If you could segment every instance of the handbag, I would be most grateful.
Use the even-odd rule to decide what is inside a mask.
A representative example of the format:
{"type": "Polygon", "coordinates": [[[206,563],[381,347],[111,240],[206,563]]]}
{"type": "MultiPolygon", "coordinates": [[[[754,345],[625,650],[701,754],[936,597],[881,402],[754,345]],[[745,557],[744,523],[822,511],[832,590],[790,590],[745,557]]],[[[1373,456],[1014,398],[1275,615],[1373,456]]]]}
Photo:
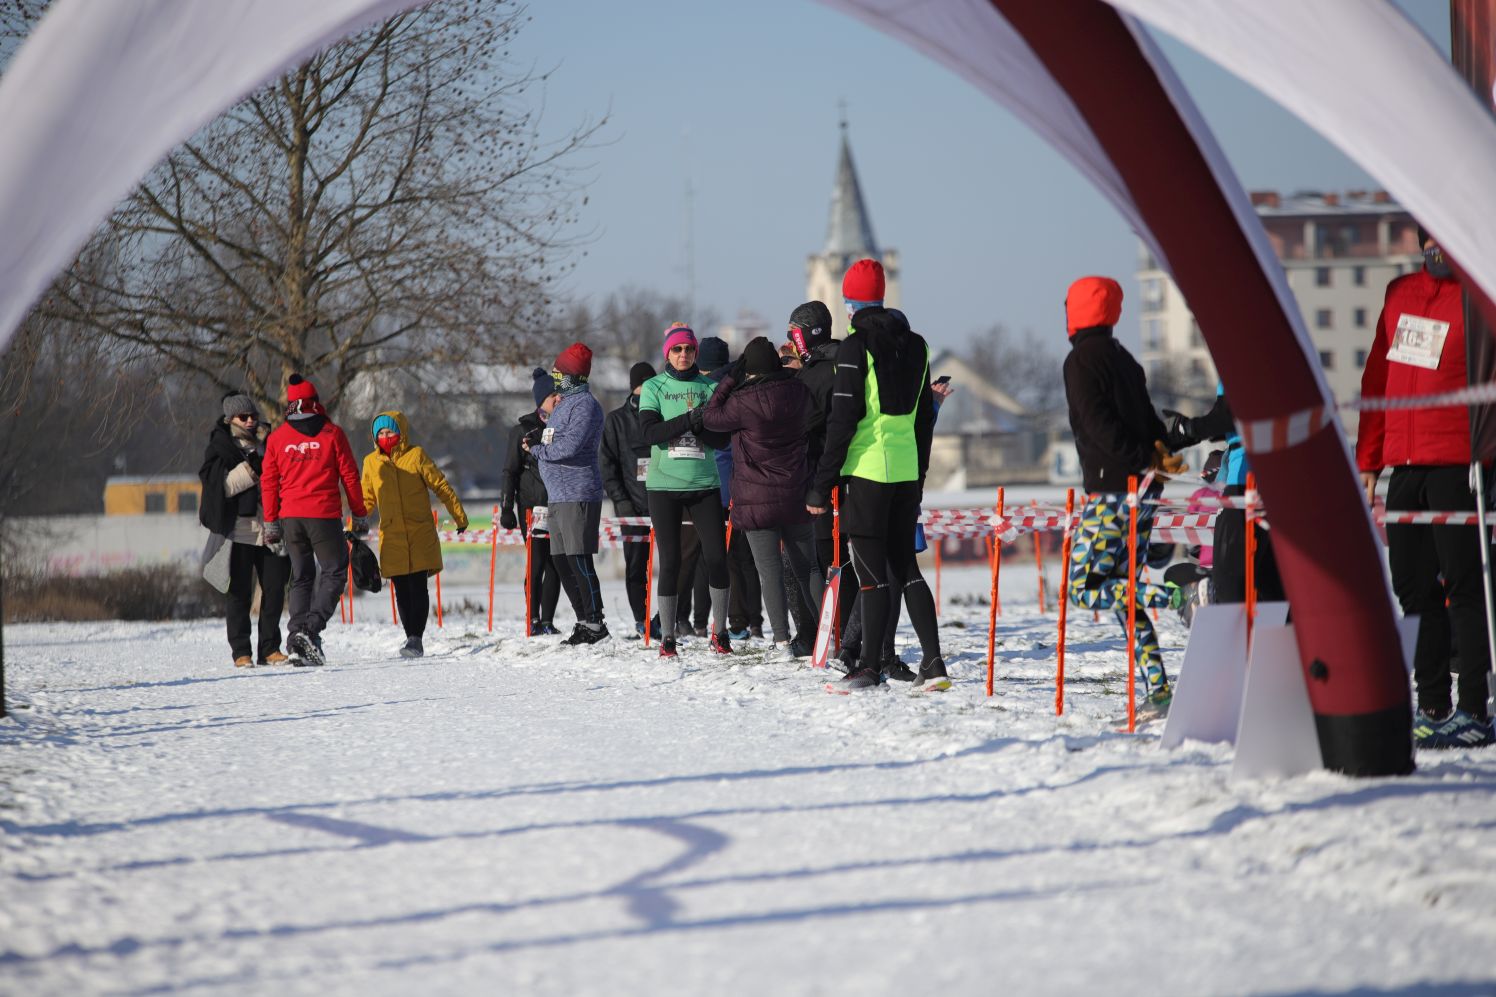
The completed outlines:
{"type": "Polygon", "coordinates": [[[204,580],[221,593],[227,594],[230,588],[232,543],[228,538],[218,534],[210,533],[202,557],[203,566],[202,573],[204,580]]]}
{"type": "Polygon", "coordinates": [[[382,582],[377,555],[372,550],[360,537],[350,531],[344,534],[350,546],[350,562],[355,586],[361,590],[372,593],[381,591],[382,582]]]}

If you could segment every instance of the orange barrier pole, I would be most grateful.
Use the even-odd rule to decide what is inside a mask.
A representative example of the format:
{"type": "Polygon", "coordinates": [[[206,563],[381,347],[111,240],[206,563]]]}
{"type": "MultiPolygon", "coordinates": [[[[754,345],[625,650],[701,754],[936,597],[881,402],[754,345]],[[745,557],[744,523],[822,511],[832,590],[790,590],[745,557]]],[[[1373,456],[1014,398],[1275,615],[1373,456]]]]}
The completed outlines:
{"type": "MultiPolygon", "coordinates": [[[[840,568],[839,552],[840,544],[839,500],[840,489],[838,485],[832,491],[833,533],[833,568],[840,568]]],[[[833,647],[838,653],[841,647],[840,618],[840,600],[833,615],[833,647]]]]}
{"type": "Polygon", "coordinates": [[[525,574],[524,583],[526,614],[525,631],[527,637],[533,636],[531,629],[531,625],[533,618],[531,583],[533,524],[533,508],[525,512],[526,527],[525,544],[525,574]]]}
{"type": "MultiPolygon", "coordinates": [[[[1001,540],[994,534],[993,539],[993,557],[994,561],[993,570],[992,600],[996,616],[1001,616],[1000,592],[1001,540]]],[[[996,513],[998,517],[1003,517],[1005,510],[1005,488],[998,487],[996,513]]]]}
{"type": "Polygon", "coordinates": [[[1136,622],[1137,522],[1138,514],[1137,476],[1129,476],[1127,503],[1129,507],[1129,568],[1127,592],[1127,687],[1128,691],[1127,730],[1130,734],[1135,731],[1136,714],[1134,669],[1136,664],[1134,653],[1136,622]]]}
{"type": "MultiPolygon", "coordinates": [[[[436,602],[436,615],[438,628],[443,627],[443,618],[441,584],[440,578],[441,574],[440,569],[435,576],[436,602]]],[[[439,525],[438,511],[432,508],[433,523],[438,529],[438,547],[440,550],[439,525]]]]}
{"type": "Polygon", "coordinates": [[[730,551],[730,547],[733,531],[731,516],[733,504],[730,498],[726,515],[727,519],[725,527],[725,537],[724,544],[725,550],[730,551]]]}
{"type": "MultiPolygon", "coordinates": [[[[1037,529],[1033,532],[1036,566],[1038,575],[1037,588],[1039,611],[1041,615],[1045,613],[1045,585],[1041,538],[1041,532],[1037,529]]],[[[1031,501],[1033,507],[1037,510],[1037,499],[1031,501]]]]}
{"type": "Polygon", "coordinates": [[[1256,540],[1255,532],[1256,494],[1254,473],[1248,472],[1246,481],[1245,522],[1245,589],[1248,650],[1250,651],[1256,608],[1255,564],[1256,540]]]}
{"type": "Polygon", "coordinates": [[[935,592],[936,612],[937,617],[941,615],[941,587],[942,565],[942,554],[943,538],[936,538],[934,545],[935,592]]]}
{"type": "MultiPolygon", "coordinates": [[[[988,539],[991,546],[992,554],[990,562],[991,576],[986,683],[985,692],[988,697],[993,696],[995,672],[995,637],[996,619],[1000,612],[999,598],[1000,542],[994,526],[994,532],[988,539]]],[[[999,488],[995,512],[999,518],[1003,515],[1004,497],[1004,490],[999,488]]]]}
{"type": "Polygon", "coordinates": [[[498,514],[498,506],[494,505],[492,511],[492,516],[490,526],[491,541],[490,564],[490,572],[488,590],[488,632],[492,633],[493,623],[494,596],[497,540],[497,535],[499,528],[497,520],[498,514]]]}
{"type": "Polygon", "coordinates": [[[650,647],[650,636],[652,616],[651,611],[651,605],[654,551],[655,547],[655,531],[652,525],[649,532],[648,547],[648,555],[646,565],[646,585],[644,615],[644,632],[643,641],[646,648],[650,647]]]}
{"type": "Polygon", "coordinates": [[[398,625],[399,621],[393,584],[391,583],[389,587],[392,624],[398,625]]]}
{"type": "Polygon", "coordinates": [[[1069,567],[1072,539],[1071,519],[1073,515],[1074,499],[1074,488],[1068,488],[1066,499],[1066,520],[1063,528],[1062,557],[1063,570],[1057,606],[1058,616],[1057,659],[1055,710],[1057,716],[1063,715],[1064,707],[1064,694],[1066,627],[1068,596],[1067,576],[1069,567]]]}

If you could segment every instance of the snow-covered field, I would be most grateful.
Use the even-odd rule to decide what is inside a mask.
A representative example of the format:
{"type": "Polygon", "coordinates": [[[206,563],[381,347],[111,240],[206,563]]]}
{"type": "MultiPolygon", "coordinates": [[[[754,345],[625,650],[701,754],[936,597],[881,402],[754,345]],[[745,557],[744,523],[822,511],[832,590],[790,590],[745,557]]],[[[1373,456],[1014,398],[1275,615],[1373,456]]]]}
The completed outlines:
{"type": "MultiPolygon", "coordinates": [[[[427,634],[428,658],[405,664],[382,597],[360,600],[360,622],[328,630],[329,668],[233,670],[219,623],[29,625],[4,630],[13,717],[0,722],[0,993],[553,994],[1496,994],[1496,750],[1424,756],[1412,778],[1355,781],[1323,773],[1286,782],[1230,782],[1229,748],[1199,745],[1162,752],[1155,727],[1132,737],[1114,730],[1125,708],[1123,643],[1111,619],[1073,614],[1066,714],[1053,715],[1054,616],[1037,614],[1030,570],[1006,569],[996,696],[983,696],[986,607],[945,605],[942,636],[957,684],[948,694],[912,697],[902,685],[844,697],[825,694],[826,675],[747,651],[724,662],[695,641],[675,664],[622,639],[578,651],[523,637],[514,612],[489,635],[480,615],[452,616],[427,634]]],[[[946,572],[945,596],[982,588],[981,571],[946,572]]],[[[1179,662],[1186,633],[1170,618],[1162,626],[1169,665],[1179,662]]]]}

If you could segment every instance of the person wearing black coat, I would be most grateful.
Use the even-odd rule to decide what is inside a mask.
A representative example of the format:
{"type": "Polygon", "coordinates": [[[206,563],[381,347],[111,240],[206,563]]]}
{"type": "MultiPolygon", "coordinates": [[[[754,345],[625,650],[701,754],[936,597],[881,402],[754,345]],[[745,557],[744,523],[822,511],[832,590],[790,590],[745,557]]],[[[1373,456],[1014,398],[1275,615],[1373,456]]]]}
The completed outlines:
{"type": "MultiPolygon", "coordinates": [[[[656,375],[656,371],[649,363],[640,361],[629,370],[630,394],[623,404],[606,415],[599,457],[604,487],[619,517],[648,517],[648,499],[645,482],[652,448],[644,442],[639,410],[639,396],[643,383],[656,375]]],[[[625,585],[635,624],[636,633],[642,637],[644,629],[647,578],[650,549],[648,543],[626,540],[623,546],[625,562],[625,585]]],[[[622,530],[624,537],[648,536],[648,526],[625,526],[622,530]]]]}
{"type": "MultiPolygon", "coordinates": [[[[1150,470],[1175,473],[1183,469],[1183,460],[1170,455],[1164,442],[1168,434],[1149,397],[1144,370],[1112,334],[1120,314],[1123,294],[1119,284],[1109,277],[1084,277],[1071,284],[1065,303],[1071,349],[1062,365],[1069,417],[1088,495],[1073,542],[1066,587],[1071,604],[1090,609],[1112,608],[1126,632],[1128,571],[1126,495],[1129,477],[1141,478],[1150,470]]],[[[1134,657],[1145,681],[1148,707],[1166,709],[1172,696],[1154,627],[1145,609],[1176,604],[1177,585],[1147,585],[1138,577],[1136,583],[1134,657]]],[[[1140,551],[1148,546],[1162,481],[1155,481],[1144,493],[1137,512],[1137,544],[1140,551]]],[[[1141,557],[1136,564],[1140,575],[1146,563],[1141,557]]]]}
{"type": "Polygon", "coordinates": [[[236,667],[275,664],[289,660],[281,651],[280,621],[291,572],[289,557],[265,544],[259,481],[264,450],[258,413],[250,397],[232,391],[222,398],[222,415],[211,430],[199,475],[202,485],[198,519],[214,535],[209,547],[216,553],[223,544],[230,545],[225,608],[227,635],[236,667]],[[250,613],[257,577],[261,591],[258,641],[252,649],[250,613]]]}
{"type": "Polygon", "coordinates": [[[509,432],[502,481],[500,524],[505,529],[520,529],[530,540],[531,552],[527,584],[531,605],[530,636],[553,635],[560,632],[552,623],[561,588],[560,577],[550,554],[549,532],[542,526],[530,531],[527,514],[538,507],[544,510],[548,501],[546,487],[540,475],[538,460],[521,444],[528,437],[533,442],[539,442],[548,410],[544,407],[553,392],[553,381],[548,371],[537,368],[532,373],[532,391],[536,408],[522,416],[509,432]]]}

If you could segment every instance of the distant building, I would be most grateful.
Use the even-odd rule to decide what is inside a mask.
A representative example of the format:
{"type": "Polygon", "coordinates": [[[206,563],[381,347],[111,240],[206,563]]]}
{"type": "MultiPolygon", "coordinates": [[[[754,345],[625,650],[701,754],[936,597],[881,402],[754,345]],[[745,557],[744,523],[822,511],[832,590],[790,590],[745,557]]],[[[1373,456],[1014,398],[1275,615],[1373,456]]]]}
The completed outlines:
{"type": "MultiPolygon", "coordinates": [[[[1384,191],[1352,191],[1345,194],[1301,192],[1285,198],[1274,192],[1252,192],[1251,199],[1292,289],[1332,391],[1339,401],[1357,397],[1360,381],[1388,281],[1422,266],[1414,219],[1384,191]]],[[[1176,394],[1204,399],[1213,394],[1218,375],[1199,328],[1176,284],[1144,247],[1137,276],[1141,290],[1141,360],[1151,384],[1166,385],[1176,394]]],[[[1352,412],[1344,414],[1347,432],[1355,433],[1356,415],[1352,412]]]]}
{"type": "Polygon", "coordinates": [[[107,478],[104,491],[104,515],[113,516],[182,513],[197,513],[202,485],[197,475],[152,475],[148,476],[120,475],[107,478]]]}
{"type": "Polygon", "coordinates": [[[896,249],[878,249],[851,154],[846,123],[844,119],[841,123],[840,155],[832,193],[826,242],[820,253],[807,257],[807,300],[820,300],[828,306],[833,318],[833,336],[840,338],[846,334],[847,322],[841,289],[842,279],[852,264],[863,257],[877,259],[884,265],[886,279],[885,302],[889,307],[898,307],[900,303],[899,259],[896,249]]]}
{"type": "Polygon", "coordinates": [[[1049,438],[1047,427],[1038,422],[1020,403],[981,375],[957,354],[946,349],[933,356],[930,363],[931,378],[948,375],[955,390],[940,408],[935,427],[927,479],[930,490],[957,491],[970,488],[1046,480],[1048,472],[1045,462],[1049,438]]]}
{"type": "Polygon", "coordinates": [[[738,356],[750,340],[764,335],[777,344],[784,340],[783,328],[771,335],[769,322],[760,314],[748,309],[742,309],[734,322],[719,326],[717,335],[727,343],[734,358],[738,356]]]}

